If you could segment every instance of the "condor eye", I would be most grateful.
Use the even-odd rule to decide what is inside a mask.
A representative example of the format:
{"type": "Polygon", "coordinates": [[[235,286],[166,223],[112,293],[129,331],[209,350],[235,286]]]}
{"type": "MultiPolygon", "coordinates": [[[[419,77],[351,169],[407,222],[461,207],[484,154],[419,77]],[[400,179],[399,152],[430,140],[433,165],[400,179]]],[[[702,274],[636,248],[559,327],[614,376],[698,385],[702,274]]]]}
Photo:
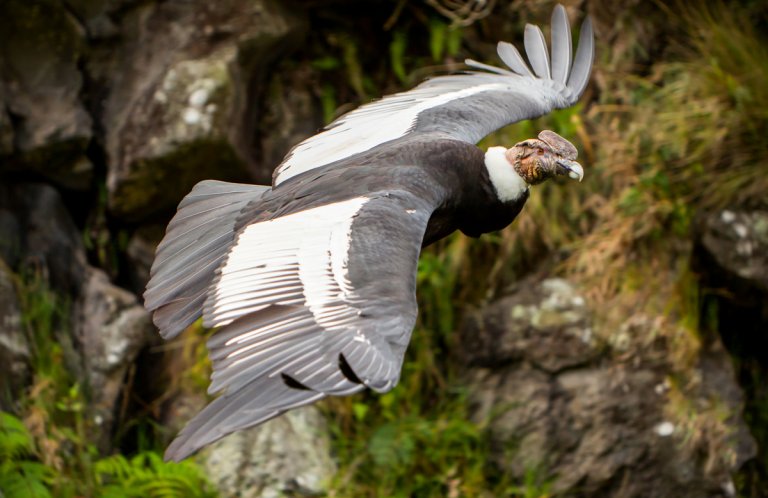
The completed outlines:
{"type": "Polygon", "coordinates": [[[544,150],[539,148],[537,152],[539,156],[544,155],[544,150]]]}

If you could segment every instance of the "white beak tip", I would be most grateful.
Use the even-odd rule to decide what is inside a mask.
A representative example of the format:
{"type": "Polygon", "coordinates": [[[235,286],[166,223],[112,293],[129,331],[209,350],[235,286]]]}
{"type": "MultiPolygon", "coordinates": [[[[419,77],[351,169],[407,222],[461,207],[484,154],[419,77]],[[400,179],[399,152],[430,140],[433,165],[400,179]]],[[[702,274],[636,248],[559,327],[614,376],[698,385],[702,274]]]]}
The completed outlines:
{"type": "Polygon", "coordinates": [[[569,177],[573,179],[577,179],[580,183],[582,181],[583,177],[583,175],[575,171],[570,171],[568,174],[569,177]]]}
{"type": "Polygon", "coordinates": [[[560,168],[559,174],[563,175],[567,172],[567,176],[572,179],[578,180],[580,183],[583,179],[584,175],[584,171],[582,166],[576,161],[562,159],[556,162],[560,168]]]}
{"type": "Polygon", "coordinates": [[[570,178],[578,180],[580,183],[583,179],[584,175],[583,169],[579,163],[574,162],[569,165],[568,169],[569,169],[568,175],[570,178]]]}

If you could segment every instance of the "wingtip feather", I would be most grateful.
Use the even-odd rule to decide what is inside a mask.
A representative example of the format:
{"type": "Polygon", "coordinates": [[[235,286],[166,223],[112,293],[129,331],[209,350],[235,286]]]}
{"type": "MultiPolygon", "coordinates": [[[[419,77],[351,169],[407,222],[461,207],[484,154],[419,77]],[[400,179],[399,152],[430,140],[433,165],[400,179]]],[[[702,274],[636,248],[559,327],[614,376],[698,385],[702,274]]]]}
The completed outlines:
{"type": "Polygon", "coordinates": [[[551,57],[552,79],[564,85],[566,84],[571,69],[572,43],[571,33],[566,10],[560,3],[554,9],[551,21],[551,34],[552,52],[551,57]]]}
{"type": "Polygon", "coordinates": [[[500,41],[497,46],[497,52],[499,56],[506,65],[516,73],[520,75],[534,77],[533,72],[528,67],[524,60],[515,46],[507,42],[500,41]]]}
{"type": "MultiPolygon", "coordinates": [[[[571,102],[575,101],[583,92],[588,82],[594,57],[594,33],[591,19],[588,15],[583,23],[575,56],[573,54],[573,44],[566,9],[558,3],[552,14],[552,29],[551,33],[552,45],[551,54],[548,49],[544,35],[539,27],[531,24],[526,25],[524,36],[524,43],[528,64],[515,46],[507,42],[499,42],[497,48],[498,55],[513,72],[520,75],[554,81],[568,88],[571,102]]],[[[475,61],[467,61],[468,65],[480,67],[475,61]]]]}
{"type": "Polygon", "coordinates": [[[464,64],[472,68],[486,71],[497,74],[506,75],[511,75],[516,74],[508,70],[476,61],[472,59],[465,59],[464,64]]]}
{"type": "Polygon", "coordinates": [[[524,43],[527,56],[534,71],[539,78],[546,79],[551,79],[549,56],[547,45],[543,33],[539,27],[531,24],[526,24],[524,35],[524,43]]]}
{"type": "Polygon", "coordinates": [[[584,91],[588,83],[594,58],[594,32],[592,24],[591,17],[587,16],[582,24],[579,39],[578,46],[574,60],[573,67],[567,85],[572,91],[574,96],[574,100],[579,98],[584,91]]]}

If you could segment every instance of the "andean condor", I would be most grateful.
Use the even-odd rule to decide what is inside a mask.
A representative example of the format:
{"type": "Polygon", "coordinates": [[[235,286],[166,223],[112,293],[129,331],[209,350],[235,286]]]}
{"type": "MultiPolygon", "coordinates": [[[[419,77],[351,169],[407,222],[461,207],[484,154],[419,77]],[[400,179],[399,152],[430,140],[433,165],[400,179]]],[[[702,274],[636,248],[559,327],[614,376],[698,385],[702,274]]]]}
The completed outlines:
{"type": "Polygon", "coordinates": [[[416,273],[420,249],[458,229],[471,237],[504,228],[513,221],[529,197],[529,187],[561,174],[581,181],[583,174],[574,145],[550,130],[508,148],[492,146],[485,152],[473,144],[503,126],[573,105],[586,88],[593,60],[593,31],[589,17],[584,21],[573,61],[571,35],[565,8],[557,5],[552,16],[551,57],[540,28],[527,24],[523,41],[532,71],[512,44],[499,42],[497,52],[510,71],[468,60],[469,71],[430,79],[409,91],[385,97],[341,116],[318,134],[294,146],[274,172],[272,187],[203,180],[182,200],[157,251],[144,301],[164,339],[174,338],[202,315],[204,326],[218,328],[208,343],[213,372],[209,392],[221,394],[190,421],[168,448],[165,458],[178,461],[229,433],[264,422],[286,411],[331,396],[349,395],[369,388],[384,393],[397,385],[404,356],[416,318],[416,273]]]}

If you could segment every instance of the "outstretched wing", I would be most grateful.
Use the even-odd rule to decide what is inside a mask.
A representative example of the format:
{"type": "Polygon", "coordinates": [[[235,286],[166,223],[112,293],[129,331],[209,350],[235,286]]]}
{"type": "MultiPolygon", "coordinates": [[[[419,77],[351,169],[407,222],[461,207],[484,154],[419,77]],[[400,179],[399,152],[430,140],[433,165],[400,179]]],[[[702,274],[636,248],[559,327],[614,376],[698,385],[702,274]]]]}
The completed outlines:
{"type": "Polygon", "coordinates": [[[423,199],[402,190],[374,193],[243,226],[217,271],[204,306],[203,317],[205,326],[221,327],[208,342],[213,368],[211,392],[222,393],[185,427],[167,450],[166,458],[180,461],[194,451],[232,432],[264,422],[292,408],[311,403],[326,396],[351,394],[368,387],[381,392],[390,390],[399,379],[403,356],[417,316],[415,295],[417,262],[426,228],[433,206],[423,199]]]}
{"type": "Polygon", "coordinates": [[[250,203],[257,201],[268,191],[269,187],[206,180],[198,183],[180,203],[176,214],[168,225],[165,236],[159,245],[150,272],[151,278],[144,293],[145,305],[164,339],[174,338],[200,317],[207,290],[214,277],[214,273],[234,240],[235,232],[235,223],[242,209],[250,203]]]}
{"type": "Polygon", "coordinates": [[[296,145],[275,170],[272,181],[275,186],[296,175],[362,154],[384,144],[391,145],[404,138],[416,134],[428,134],[475,143],[490,133],[513,122],[538,117],[556,109],[569,107],[577,101],[587,85],[594,55],[592,24],[588,17],[582,25],[577,51],[572,65],[571,33],[565,9],[559,4],[552,15],[552,45],[551,60],[544,36],[538,26],[526,25],[524,43],[532,71],[512,44],[501,42],[497,45],[499,55],[511,71],[467,60],[467,65],[479,71],[438,77],[426,81],[410,91],[387,96],[380,100],[364,105],[332,122],[324,131],[296,145]]]}

